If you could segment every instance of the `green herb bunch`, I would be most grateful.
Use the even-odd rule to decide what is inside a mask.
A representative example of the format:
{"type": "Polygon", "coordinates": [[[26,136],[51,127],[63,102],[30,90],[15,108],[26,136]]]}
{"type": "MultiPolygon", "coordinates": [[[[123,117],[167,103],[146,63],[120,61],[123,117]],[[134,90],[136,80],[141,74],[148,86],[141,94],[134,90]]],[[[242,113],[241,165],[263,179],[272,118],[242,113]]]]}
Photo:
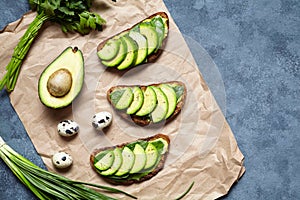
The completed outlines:
{"type": "Polygon", "coordinates": [[[29,3],[32,9],[32,10],[36,10],[39,15],[42,14],[50,17],[51,16],[50,20],[56,22],[61,25],[63,31],[66,32],[70,31],[74,31],[78,32],[82,34],[88,34],[92,30],[102,30],[102,26],[105,22],[105,20],[101,18],[99,14],[88,11],[91,8],[92,2],[91,0],[33,0],[29,0],[29,3]]]}

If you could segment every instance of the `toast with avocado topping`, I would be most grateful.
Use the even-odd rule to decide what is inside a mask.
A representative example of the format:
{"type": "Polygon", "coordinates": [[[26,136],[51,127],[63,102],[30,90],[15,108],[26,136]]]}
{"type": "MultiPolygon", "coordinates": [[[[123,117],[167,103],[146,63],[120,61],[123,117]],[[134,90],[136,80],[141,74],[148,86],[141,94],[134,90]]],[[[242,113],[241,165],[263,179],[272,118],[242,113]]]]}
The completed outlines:
{"type": "Polygon", "coordinates": [[[107,98],[110,103],[118,112],[121,116],[127,120],[132,121],[136,124],[141,126],[145,126],[151,124],[155,124],[163,122],[168,122],[176,116],[181,110],[183,108],[186,96],[186,88],[184,83],[179,81],[173,81],[169,82],[158,83],[149,85],[120,85],[112,87],[107,91],[107,98]]]}
{"type": "Polygon", "coordinates": [[[92,167],[96,172],[100,174],[103,179],[113,184],[128,185],[141,182],[150,179],[163,169],[166,158],[169,150],[170,140],[168,136],[160,133],[155,135],[147,138],[143,138],[130,142],[114,146],[101,148],[94,150],[90,157],[90,163],[92,167]]]}
{"type": "Polygon", "coordinates": [[[154,62],[159,56],[162,52],[162,50],[166,42],[169,30],[169,20],[168,15],[164,12],[158,12],[137,23],[131,27],[121,32],[106,39],[99,44],[97,48],[97,54],[103,65],[121,70],[127,69],[144,63],[154,62]]]}

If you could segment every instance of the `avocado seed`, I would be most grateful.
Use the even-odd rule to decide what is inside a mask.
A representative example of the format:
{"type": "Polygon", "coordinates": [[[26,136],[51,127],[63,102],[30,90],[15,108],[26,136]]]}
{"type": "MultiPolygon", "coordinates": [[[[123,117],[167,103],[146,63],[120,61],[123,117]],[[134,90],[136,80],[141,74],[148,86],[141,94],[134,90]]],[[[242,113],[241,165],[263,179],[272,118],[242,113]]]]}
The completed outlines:
{"type": "Polygon", "coordinates": [[[72,84],[72,76],[70,72],[66,69],[65,68],[61,68],[54,72],[49,78],[47,83],[47,87],[48,91],[52,96],[56,97],[60,97],[64,96],[70,91],[72,84]]]}

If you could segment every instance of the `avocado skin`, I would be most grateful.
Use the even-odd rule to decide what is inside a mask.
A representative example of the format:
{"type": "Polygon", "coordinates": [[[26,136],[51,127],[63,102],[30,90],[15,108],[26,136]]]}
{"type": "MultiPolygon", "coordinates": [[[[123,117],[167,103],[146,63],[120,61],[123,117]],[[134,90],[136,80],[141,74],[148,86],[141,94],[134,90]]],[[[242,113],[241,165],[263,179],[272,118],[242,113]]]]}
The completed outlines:
{"type": "Polygon", "coordinates": [[[54,109],[59,109],[64,108],[70,105],[80,92],[82,88],[84,80],[84,60],[82,52],[77,47],[71,48],[73,47],[68,47],[60,54],[44,69],[39,78],[38,87],[38,93],[41,103],[47,107],[54,109]],[[71,73],[72,77],[72,85],[70,90],[65,96],[61,97],[55,97],[50,94],[47,89],[47,82],[49,77],[56,71],[61,68],[65,68],[71,73]]]}

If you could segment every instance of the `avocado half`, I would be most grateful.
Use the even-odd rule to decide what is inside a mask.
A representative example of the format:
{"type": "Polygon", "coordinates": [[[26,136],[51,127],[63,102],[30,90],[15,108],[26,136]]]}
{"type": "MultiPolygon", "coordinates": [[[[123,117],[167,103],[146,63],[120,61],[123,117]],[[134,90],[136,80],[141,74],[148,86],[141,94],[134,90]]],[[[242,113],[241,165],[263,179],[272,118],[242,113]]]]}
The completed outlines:
{"type": "Polygon", "coordinates": [[[84,79],[84,61],[82,53],[77,47],[67,47],[54,61],[47,66],[41,74],[39,79],[38,88],[38,92],[40,100],[45,106],[56,109],[65,107],[71,104],[72,102],[80,92],[82,88],[84,79]]]}

